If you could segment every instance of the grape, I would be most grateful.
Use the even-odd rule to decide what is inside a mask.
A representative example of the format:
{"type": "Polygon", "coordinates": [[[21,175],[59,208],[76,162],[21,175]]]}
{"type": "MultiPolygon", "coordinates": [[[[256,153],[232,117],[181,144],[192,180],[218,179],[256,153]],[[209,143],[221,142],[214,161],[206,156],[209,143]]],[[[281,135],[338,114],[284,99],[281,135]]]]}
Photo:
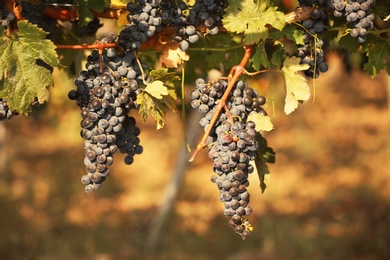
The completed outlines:
{"type": "Polygon", "coordinates": [[[351,36],[355,38],[359,36],[359,30],[357,28],[353,28],[350,33],[351,36]]]}
{"type": "Polygon", "coordinates": [[[357,20],[358,18],[356,13],[353,12],[347,15],[347,21],[349,22],[353,22],[357,20]]]}
{"type": "Polygon", "coordinates": [[[202,113],[206,113],[209,112],[209,106],[205,104],[201,104],[199,107],[199,111],[202,113]]]}
{"type": "Polygon", "coordinates": [[[6,120],[10,120],[14,116],[19,114],[15,111],[13,112],[9,109],[7,100],[2,98],[0,98],[0,121],[6,120]]]}
{"type": "Polygon", "coordinates": [[[328,67],[327,63],[323,62],[319,64],[318,67],[319,72],[322,72],[323,73],[327,71],[328,69],[328,67]]]}
{"type": "Polygon", "coordinates": [[[217,26],[213,26],[209,29],[208,33],[209,31],[209,34],[214,35],[218,34],[219,30],[219,27],[217,26]]]}
{"type": "Polygon", "coordinates": [[[180,42],[179,46],[181,50],[186,51],[189,47],[189,42],[188,42],[185,40],[184,40],[180,42]]]}
{"type": "Polygon", "coordinates": [[[189,43],[196,43],[199,39],[199,35],[197,34],[193,34],[192,36],[191,34],[188,38],[189,43]]]}
{"type": "Polygon", "coordinates": [[[185,33],[188,35],[192,35],[196,33],[196,30],[194,26],[192,25],[190,25],[185,28],[185,33]]]}
{"type": "Polygon", "coordinates": [[[309,20],[304,20],[302,23],[303,26],[308,29],[312,28],[314,24],[314,21],[311,19],[307,19],[309,20]]]}
{"type": "Polygon", "coordinates": [[[316,33],[321,33],[324,29],[325,27],[322,22],[316,22],[313,27],[316,33]]]}

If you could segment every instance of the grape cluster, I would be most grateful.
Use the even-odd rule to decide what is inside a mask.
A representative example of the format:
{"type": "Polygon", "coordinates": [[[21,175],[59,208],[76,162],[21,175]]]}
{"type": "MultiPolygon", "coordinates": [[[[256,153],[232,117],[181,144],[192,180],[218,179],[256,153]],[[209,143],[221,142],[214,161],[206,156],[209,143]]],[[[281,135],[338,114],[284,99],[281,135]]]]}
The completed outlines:
{"type": "Polygon", "coordinates": [[[108,167],[112,165],[113,161],[113,154],[118,150],[126,155],[124,159],[125,163],[129,165],[133,163],[133,158],[136,154],[140,154],[144,151],[139,139],[140,129],[136,126],[136,122],[134,118],[128,115],[131,109],[137,108],[136,99],[141,90],[138,87],[138,81],[141,76],[140,70],[134,57],[131,53],[125,53],[123,57],[119,56],[115,49],[109,48],[105,50],[100,58],[97,50],[92,51],[92,54],[87,58],[86,69],[80,72],[79,76],[75,80],[76,90],[71,90],[67,96],[72,100],[76,100],[77,105],[80,107],[82,120],[81,123],[82,130],[81,135],[85,140],[84,144],[85,154],[84,162],[86,166],[87,174],[81,177],[81,182],[85,185],[85,191],[89,193],[94,191],[100,187],[110,172],[108,167]]]}
{"type": "Polygon", "coordinates": [[[226,0],[197,0],[194,5],[192,10],[190,11],[189,18],[195,21],[197,27],[198,23],[202,23],[208,28],[208,32],[212,35],[218,34],[219,30],[218,26],[222,26],[222,19],[224,14],[224,10],[228,4],[226,0]]]}
{"type": "Polygon", "coordinates": [[[214,35],[219,32],[219,28],[222,24],[222,17],[224,13],[224,10],[227,6],[227,2],[223,0],[196,0],[194,5],[190,10],[187,16],[184,16],[183,14],[185,3],[181,3],[176,7],[172,13],[176,14],[177,17],[174,17],[169,20],[171,24],[175,26],[177,30],[176,31],[175,39],[179,44],[180,49],[184,50],[184,51],[188,49],[190,43],[195,43],[199,40],[200,36],[195,28],[201,25],[205,26],[208,34],[214,35]]]}
{"type": "Polygon", "coordinates": [[[5,4],[4,3],[0,3],[0,26],[2,26],[4,30],[7,30],[11,22],[15,21],[15,15],[9,10],[5,8],[5,4]]]}
{"type": "Polygon", "coordinates": [[[337,17],[346,16],[346,21],[353,24],[354,28],[351,30],[350,35],[355,38],[356,38],[359,43],[365,42],[367,37],[367,31],[371,30],[374,26],[373,21],[375,17],[372,12],[372,8],[375,4],[376,0],[349,0],[345,1],[341,0],[332,0],[332,5],[334,9],[334,16],[337,17]]]}
{"type": "Polygon", "coordinates": [[[252,228],[246,217],[252,213],[252,209],[249,206],[249,193],[246,188],[249,186],[248,178],[248,174],[252,173],[255,168],[249,162],[256,159],[256,152],[259,147],[256,137],[255,123],[247,120],[250,113],[258,113],[266,115],[266,111],[261,107],[266,103],[266,99],[242,81],[236,82],[225,103],[225,110],[218,115],[218,119],[214,125],[210,125],[210,121],[216,112],[218,105],[216,101],[221,99],[227,88],[228,82],[224,80],[217,80],[207,83],[202,79],[196,79],[196,89],[192,90],[190,94],[191,102],[192,107],[199,110],[204,116],[199,123],[204,127],[205,131],[210,127],[212,127],[211,131],[206,142],[210,146],[208,155],[213,161],[213,169],[216,174],[211,177],[212,182],[216,184],[220,192],[220,199],[224,204],[224,215],[229,218],[229,224],[244,239],[249,236],[252,228]]]}
{"type": "Polygon", "coordinates": [[[126,50],[136,50],[140,48],[141,44],[151,37],[157,32],[162,31],[162,24],[161,11],[160,4],[165,1],[146,0],[136,0],[133,4],[133,2],[128,3],[126,8],[129,12],[127,19],[129,22],[124,29],[120,32],[118,40],[118,45],[122,47],[126,50]]]}
{"type": "Polygon", "coordinates": [[[212,35],[217,34],[219,30],[218,26],[222,26],[222,17],[228,2],[221,0],[197,0],[190,9],[184,1],[160,0],[137,0],[127,4],[126,8],[129,12],[127,19],[129,23],[119,34],[118,44],[126,50],[132,49],[133,50],[139,49],[142,43],[162,30],[163,24],[174,27],[176,31],[172,38],[179,43],[180,49],[187,50],[190,43],[195,43],[200,39],[200,35],[195,28],[203,24],[207,28],[207,32],[212,35]],[[189,13],[185,11],[189,9],[189,13]]]}
{"type": "Polygon", "coordinates": [[[327,11],[330,7],[330,1],[320,0],[299,0],[300,6],[309,6],[313,7],[313,8],[310,14],[310,18],[301,22],[302,26],[306,27],[303,35],[304,39],[304,45],[298,46],[297,52],[297,56],[301,58],[301,64],[307,64],[311,67],[304,72],[307,77],[312,77],[317,78],[320,72],[323,73],[328,70],[328,65],[325,60],[323,48],[323,41],[317,37],[326,30],[328,26],[329,20],[328,12],[327,11]]]}
{"type": "Polygon", "coordinates": [[[233,125],[228,120],[224,120],[218,129],[217,140],[211,147],[208,155],[213,161],[213,167],[216,174],[212,176],[211,180],[216,184],[220,192],[220,199],[224,204],[224,215],[231,218],[229,223],[234,229],[238,233],[244,238],[250,236],[250,230],[246,229],[243,222],[246,221],[245,217],[251,215],[253,209],[248,205],[249,201],[250,195],[246,188],[249,186],[248,175],[254,171],[254,167],[248,163],[255,159],[258,147],[258,143],[255,139],[256,134],[255,125],[252,121],[248,121],[246,124],[242,121],[235,121],[233,125]]]}
{"type": "Polygon", "coordinates": [[[14,111],[14,112],[11,111],[8,106],[7,100],[3,98],[0,98],[0,121],[7,120],[11,119],[13,116],[18,115],[18,113],[14,111]]]}
{"type": "Polygon", "coordinates": [[[46,38],[51,38],[54,32],[56,31],[57,27],[57,21],[54,19],[45,15],[44,13],[45,9],[45,4],[43,3],[39,3],[21,2],[22,8],[22,13],[21,11],[22,16],[26,19],[31,23],[36,25],[44,30],[50,34],[46,38]]]}
{"type": "Polygon", "coordinates": [[[95,17],[89,23],[85,25],[80,27],[79,25],[79,21],[72,22],[75,24],[75,25],[77,29],[75,30],[75,34],[79,37],[91,35],[91,36],[95,35],[99,28],[100,28],[104,25],[101,23],[100,24],[100,19],[95,17]]]}

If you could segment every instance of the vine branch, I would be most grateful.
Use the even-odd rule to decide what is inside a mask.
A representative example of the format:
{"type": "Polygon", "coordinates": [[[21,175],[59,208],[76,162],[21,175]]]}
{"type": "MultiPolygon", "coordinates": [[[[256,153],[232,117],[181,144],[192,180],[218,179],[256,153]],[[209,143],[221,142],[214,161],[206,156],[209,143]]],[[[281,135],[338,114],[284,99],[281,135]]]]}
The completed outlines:
{"type": "Polygon", "coordinates": [[[96,43],[92,44],[71,45],[66,45],[56,44],[56,48],[59,49],[72,49],[76,50],[83,49],[99,49],[110,48],[114,48],[118,46],[117,43],[102,43],[98,41],[96,43]]]}

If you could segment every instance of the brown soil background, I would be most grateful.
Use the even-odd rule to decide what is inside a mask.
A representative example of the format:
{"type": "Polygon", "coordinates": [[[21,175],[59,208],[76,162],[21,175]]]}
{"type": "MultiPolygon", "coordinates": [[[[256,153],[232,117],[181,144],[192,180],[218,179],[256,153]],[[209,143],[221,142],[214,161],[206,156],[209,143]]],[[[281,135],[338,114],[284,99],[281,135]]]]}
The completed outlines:
{"type": "MultiPolygon", "coordinates": [[[[298,110],[288,116],[282,114],[283,84],[272,84],[268,94],[269,108],[275,129],[266,135],[269,144],[276,152],[276,164],[270,166],[271,174],[265,179],[268,187],[262,195],[256,173],[250,176],[251,207],[255,210],[250,219],[255,229],[252,236],[244,241],[228,226],[218,199],[218,190],[210,180],[212,169],[206,152],[202,151],[193,163],[188,163],[174,207],[158,239],[160,243],[153,255],[146,249],[153,222],[163,198],[166,186],[173,176],[183,141],[180,113],[168,113],[165,128],[156,132],[154,121],[141,122],[138,115],[134,114],[142,130],[141,137],[144,153],[136,158],[133,166],[123,164],[121,155],[117,155],[111,174],[101,189],[91,195],[85,193],[79,178],[84,174],[82,139],[79,135],[79,111],[75,104],[67,100],[67,92],[73,88],[72,81],[61,72],[55,71],[56,88],[51,88],[51,99],[49,104],[37,110],[28,118],[19,116],[8,122],[0,122],[0,259],[90,259],[103,260],[126,259],[325,259],[390,259],[390,141],[389,78],[384,74],[372,79],[359,71],[346,72],[340,58],[331,52],[328,56],[330,70],[316,81],[316,100],[299,106],[298,110]],[[272,99],[276,108],[272,114],[272,99]]],[[[268,80],[263,78],[251,86],[266,92],[268,80]]]]}

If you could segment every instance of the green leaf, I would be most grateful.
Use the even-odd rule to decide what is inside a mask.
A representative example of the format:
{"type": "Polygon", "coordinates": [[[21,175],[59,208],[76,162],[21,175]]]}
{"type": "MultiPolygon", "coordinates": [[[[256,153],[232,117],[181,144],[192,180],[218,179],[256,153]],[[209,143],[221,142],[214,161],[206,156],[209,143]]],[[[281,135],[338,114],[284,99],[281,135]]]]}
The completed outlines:
{"type": "Polygon", "coordinates": [[[268,27],[265,25],[269,25],[278,30],[282,30],[285,25],[284,13],[276,11],[277,7],[269,7],[269,0],[259,1],[256,3],[252,0],[229,0],[229,6],[225,9],[226,13],[223,18],[223,26],[229,31],[239,33],[244,33],[244,38],[243,40],[244,44],[249,45],[257,43],[268,38],[268,27]]]}
{"type": "MultiPolygon", "coordinates": [[[[220,51],[210,52],[210,54],[206,56],[207,61],[206,63],[209,69],[216,68],[218,68],[222,62],[224,66],[225,66],[227,70],[240,63],[244,53],[244,49],[240,46],[239,48],[235,48],[224,51],[220,51]]],[[[203,56],[199,56],[200,59],[203,56]]]]}
{"type": "Polygon", "coordinates": [[[285,58],[285,51],[282,47],[278,46],[278,48],[272,53],[271,62],[271,63],[275,65],[279,68],[281,68],[284,60],[285,58]]]}
{"type": "Polygon", "coordinates": [[[105,8],[110,6],[110,0],[81,0],[79,3],[79,25],[82,26],[86,25],[93,20],[93,13],[92,11],[98,12],[98,13],[103,11],[104,9],[105,8]]]}
{"type": "Polygon", "coordinates": [[[389,63],[390,57],[390,40],[379,37],[371,37],[367,40],[369,44],[367,51],[368,61],[364,66],[363,69],[369,73],[374,78],[382,69],[386,69],[390,76],[390,67],[389,63]]]}
{"type": "Polygon", "coordinates": [[[268,147],[267,141],[266,140],[260,133],[256,133],[256,134],[255,138],[259,145],[259,149],[256,152],[257,157],[256,155],[255,163],[260,182],[260,186],[263,194],[266,188],[265,179],[265,175],[270,173],[267,163],[275,163],[275,153],[271,147],[268,147]]]}
{"type": "Polygon", "coordinates": [[[352,37],[348,34],[343,36],[342,36],[338,42],[339,46],[346,49],[348,52],[353,53],[357,52],[360,47],[360,45],[357,41],[357,39],[352,37]]]}
{"type": "Polygon", "coordinates": [[[295,110],[298,106],[298,101],[307,101],[310,97],[310,90],[306,78],[296,72],[306,70],[309,68],[309,64],[300,64],[300,58],[296,57],[292,57],[290,58],[286,58],[283,64],[281,71],[285,84],[286,90],[286,94],[284,112],[287,114],[289,114],[295,110]]]}
{"type": "Polygon", "coordinates": [[[270,64],[270,62],[268,59],[267,53],[265,47],[265,42],[263,41],[259,43],[256,49],[256,51],[253,55],[250,60],[251,63],[253,68],[257,71],[260,70],[262,64],[265,68],[269,68],[270,64]]]}
{"type": "Polygon", "coordinates": [[[293,41],[298,45],[305,45],[303,36],[305,31],[298,29],[298,26],[294,24],[289,24],[284,27],[282,31],[286,38],[293,41]]]}
{"type": "Polygon", "coordinates": [[[255,124],[255,129],[257,132],[262,131],[270,131],[273,129],[273,125],[269,116],[264,115],[257,113],[251,113],[248,117],[247,121],[253,121],[255,124]]]}
{"type": "Polygon", "coordinates": [[[16,111],[22,114],[27,115],[31,108],[31,105],[37,97],[39,104],[48,100],[49,94],[47,87],[53,85],[53,79],[50,71],[35,62],[39,59],[51,66],[55,66],[58,62],[55,46],[50,40],[44,39],[47,33],[35,25],[25,21],[18,21],[18,27],[19,31],[17,35],[10,37],[4,37],[0,38],[0,97],[7,99],[11,111],[16,111]]]}
{"type": "Polygon", "coordinates": [[[272,39],[278,40],[282,39],[284,35],[281,31],[277,30],[273,30],[269,32],[269,37],[274,38],[272,39]]]}
{"type": "Polygon", "coordinates": [[[153,70],[149,73],[150,78],[151,76],[152,81],[160,80],[162,81],[166,81],[163,83],[167,84],[173,81],[176,81],[181,79],[173,72],[168,72],[168,69],[166,68],[159,68],[161,69],[153,70]]]}

